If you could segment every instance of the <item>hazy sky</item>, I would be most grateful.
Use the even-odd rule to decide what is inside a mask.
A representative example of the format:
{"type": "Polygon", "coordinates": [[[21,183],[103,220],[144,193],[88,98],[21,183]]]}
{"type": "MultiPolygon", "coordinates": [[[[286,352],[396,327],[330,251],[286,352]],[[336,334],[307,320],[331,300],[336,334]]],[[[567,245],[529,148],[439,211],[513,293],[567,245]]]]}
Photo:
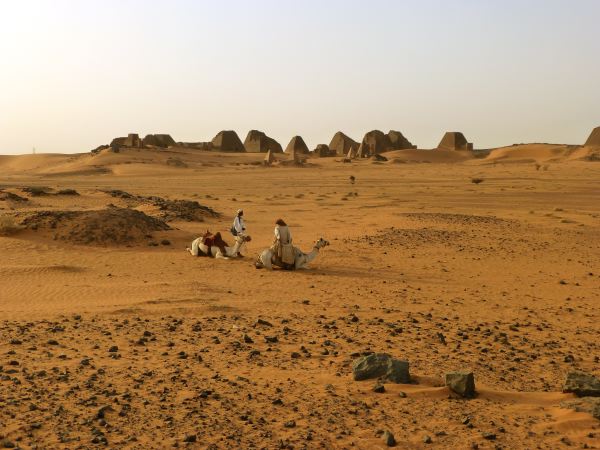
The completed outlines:
{"type": "Polygon", "coordinates": [[[600,125],[600,0],[417,0],[413,1],[241,0],[236,1],[0,0],[0,154],[39,152],[83,152],[127,133],[169,133],[178,141],[208,141],[221,129],[235,129],[243,140],[249,129],[261,129],[285,145],[294,134],[302,134],[310,148],[329,142],[335,131],[342,130],[358,141],[370,129],[398,129],[421,148],[435,147],[445,130],[460,130],[480,148],[523,142],[583,143],[593,127],[600,125]]]}

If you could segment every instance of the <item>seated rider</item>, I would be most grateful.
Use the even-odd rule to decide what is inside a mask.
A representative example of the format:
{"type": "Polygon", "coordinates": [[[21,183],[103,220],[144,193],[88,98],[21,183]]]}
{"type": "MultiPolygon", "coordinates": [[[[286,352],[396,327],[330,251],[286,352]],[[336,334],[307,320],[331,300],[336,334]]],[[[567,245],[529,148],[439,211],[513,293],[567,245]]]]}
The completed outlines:
{"type": "Polygon", "coordinates": [[[276,260],[281,262],[285,268],[290,268],[293,266],[295,258],[293,245],[292,244],[292,237],[288,225],[281,219],[277,219],[274,231],[274,240],[271,249],[276,260]]]}

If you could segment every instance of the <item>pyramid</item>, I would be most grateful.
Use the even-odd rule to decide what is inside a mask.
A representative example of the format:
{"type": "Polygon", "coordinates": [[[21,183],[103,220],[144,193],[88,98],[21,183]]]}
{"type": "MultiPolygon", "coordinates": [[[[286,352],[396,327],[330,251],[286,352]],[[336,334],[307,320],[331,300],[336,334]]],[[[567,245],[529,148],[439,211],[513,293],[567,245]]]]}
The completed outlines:
{"type": "Polygon", "coordinates": [[[414,145],[406,138],[403,135],[400,131],[390,130],[387,134],[388,140],[391,148],[395,150],[410,149],[415,149],[418,148],[414,145]]]}
{"type": "Polygon", "coordinates": [[[218,133],[212,140],[213,149],[217,151],[228,152],[245,152],[244,146],[238,136],[236,132],[231,130],[225,130],[218,133]]]}
{"type": "Polygon", "coordinates": [[[266,153],[265,157],[263,160],[263,164],[266,165],[271,165],[275,160],[275,158],[273,152],[270,150],[269,149],[266,153]]]}
{"type": "Polygon", "coordinates": [[[168,134],[147,134],[142,141],[143,147],[148,145],[158,147],[165,148],[176,145],[175,140],[168,134]]]}
{"type": "Polygon", "coordinates": [[[473,144],[468,142],[464,136],[462,132],[446,132],[438,145],[437,149],[450,150],[473,150],[473,144]]]}
{"type": "Polygon", "coordinates": [[[280,153],[283,151],[281,145],[274,139],[268,136],[263,132],[256,130],[250,130],[244,142],[244,147],[247,152],[263,152],[272,151],[276,153],[280,153]]]}
{"type": "Polygon", "coordinates": [[[327,144],[318,144],[314,151],[315,154],[320,157],[326,157],[335,156],[336,154],[337,153],[333,152],[327,144]]]}
{"type": "Polygon", "coordinates": [[[367,133],[366,133],[357,151],[357,157],[368,157],[385,151],[389,149],[391,144],[390,144],[388,136],[379,130],[373,130],[367,133]]]}
{"type": "Polygon", "coordinates": [[[302,137],[300,136],[294,136],[290,141],[285,149],[285,153],[289,154],[296,158],[296,154],[302,155],[306,155],[310,152],[302,137]]]}
{"type": "Polygon", "coordinates": [[[359,146],[359,144],[351,138],[346,135],[342,132],[338,131],[333,137],[329,145],[331,152],[340,155],[346,155],[350,149],[357,150],[359,146]]]}
{"type": "Polygon", "coordinates": [[[595,128],[594,128],[591,133],[584,145],[587,146],[600,146],[600,126],[595,128]]]}
{"type": "Polygon", "coordinates": [[[138,134],[130,133],[125,140],[123,145],[127,147],[134,147],[139,148],[142,146],[142,142],[138,134]]]}

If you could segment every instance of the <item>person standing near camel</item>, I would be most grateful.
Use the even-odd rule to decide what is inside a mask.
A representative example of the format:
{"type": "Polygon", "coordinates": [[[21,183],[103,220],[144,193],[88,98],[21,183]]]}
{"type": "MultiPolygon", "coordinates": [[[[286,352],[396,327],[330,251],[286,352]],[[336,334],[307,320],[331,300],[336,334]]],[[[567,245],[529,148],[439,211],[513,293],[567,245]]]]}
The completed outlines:
{"type": "MultiPolygon", "coordinates": [[[[235,237],[237,243],[241,244],[245,241],[246,237],[246,229],[244,219],[244,213],[242,209],[239,209],[232,225],[231,230],[232,235],[235,237]]],[[[244,257],[238,252],[237,257],[244,257]]]]}
{"type": "Polygon", "coordinates": [[[274,240],[271,248],[276,259],[280,260],[285,266],[293,266],[295,258],[291,233],[288,226],[282,219],[277,219],[274,231],[274,240]]]}

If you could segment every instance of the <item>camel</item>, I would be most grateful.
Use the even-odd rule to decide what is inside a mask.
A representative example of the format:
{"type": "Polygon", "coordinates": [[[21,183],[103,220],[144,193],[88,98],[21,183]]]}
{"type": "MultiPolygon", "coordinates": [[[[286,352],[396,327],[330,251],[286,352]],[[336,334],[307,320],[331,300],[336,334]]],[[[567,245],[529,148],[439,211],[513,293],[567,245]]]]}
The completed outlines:
{"type": "MultiPolygon", "coordinates": [[[[329,245],[329,242],[321,238],[314,244],[312,251],[308,253],[304,253],[294,246],[295,256],[295,261],[292,270],[296,270],[304,268],[317,257],[321,248],[329,245]]],[[[261,252],[255,264],[256,269],[266,268],[272,271],[273,266],[284,267],[280,261],[274,261],[273,256],[273,252],[270,247],[261,252]]]]}
{"type": "Polygon", "coordinates": [[[205,234],[197,238],[192,242],[191,247],[185,248],[193,256],[212,256],[217,259],[228,259],[238,257],[238,253],[241,254],[247,242],[251,241],[251,236],[243,236],[241,240],[237,240],[233,247],[229,246],[226,242],[222,240],[219,233],[213,235],[208,229],[205,234]],[[209,254],[209,245],[205,244],[209,239],[211,240],[210,249],[210,255],[209,254]],[[221,249],[221,246],[225,249],[225,255],[221,249]]]}

